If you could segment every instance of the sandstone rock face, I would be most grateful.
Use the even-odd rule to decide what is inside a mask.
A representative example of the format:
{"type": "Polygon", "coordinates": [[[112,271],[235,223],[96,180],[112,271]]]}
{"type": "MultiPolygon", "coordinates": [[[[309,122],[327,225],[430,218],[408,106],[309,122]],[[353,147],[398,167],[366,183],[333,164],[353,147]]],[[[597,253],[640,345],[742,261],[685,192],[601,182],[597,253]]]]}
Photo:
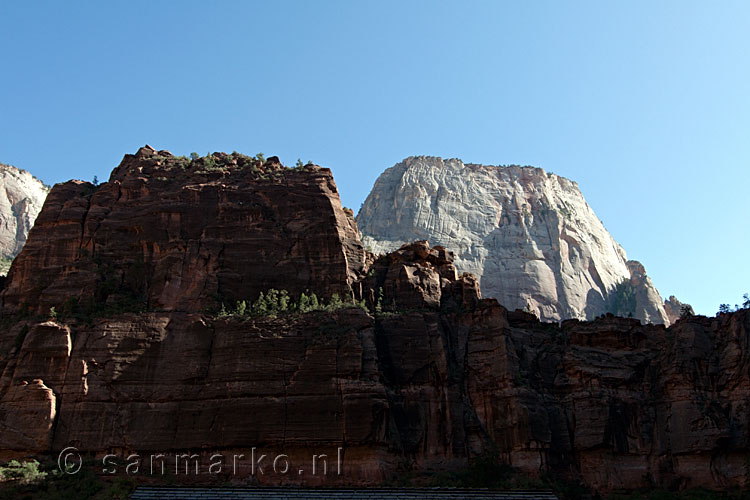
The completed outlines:
{"type": "Polygon", "coordinates": [[[42,208],[49,189],[40,181],[28,172],[11,166],[0,163],[0,257],[11,258],[18,254],[25,242],[28,234],[42,208]]]}
{"type": "Polygon", "coordinates": [[[689,304],[683,303],[676,298],[676,297],[672,295],[668,299],[664,301],[664,308],[667,315],[671,324],[675,322],[680,318],[683,306],[689,306],[689,304]]]}
{"type": "Polygon", "coordinates": [[[340,484],[378,484],[403,470],[405,462],[416,472],[455,470],[470,459],[495,449],[505,463],[532,475],[545,471],[579,478],[596,491],[650,486],[724,488],[750,486],[745,459],[750,445],[750,374],[750,311],[744,310],[715,318],[693,317],[667,328],[609,316],[588,323],[569,319],[561,324],[541,323],[531,313],[507,311],[493,299],[480,300],[476,280],[467,274],[457,279],[448,251],[418,242],[378,259],[356,288],[369,298],[391,289],[396,309],[373,315],[357,308],[251,320],[220,318],[182,312],[130,313],[67,327],[54,322],[31,324],[21,347],[9,347],[16,332],[12,329],[0,335],[0,347],[11,354],[0,363],[0,448],[22,453],[58,450],[70,445],[98,454],[177,454],[196,449],[205,470],[211,454],[251,456],[253,447],[271,456],[284,453],[295,467],[309,467],[312,454],[335,456],[342,449],[342,474],[307,476],[252,471],[246,460],[240,472],[265,483],[340,484]]]}
{"type": "Polygon", "coordinates": [[[21,255],[13,262],[2,297],[3,309],[8,314],[22,309],[45,314],[51,309],[122,310],[137,305],[142,309],[160,309],[193,312],[242,299],[254,299],[269,288],[286,289],[294,296],[308,289],[323,297],[336,293],[351,297],[351,284],[363,265],[364,254],[353,219],[343,211],[330,170],[312,166],[300,169],[286,169],[273,157],[263,162],[238,155],[218,154],[192,161],[144,146],[136,155],[126,155],[107,183],[97,186],[77,180],[54,186],[21,255]]]}
{"type": "MultiPolygon", "coordinates": [[[[359,291],[365,290],[364,297],[372,306],[380,303],[381,309],[392,310],[439,308],[443,302],[443,291],[453,292],[458,285],[469,287],[467,304],[472,307],[480,296],[476,281],[472,275],[463,275],[459,281],[453,261],[453,254],[442,247],[431,248],[426,240],[413,243],[405,245],[392,253],[377,258],[370,266],[369,275],[359,282],[359,291]]],[[[458,290],[458,296],[463,299],[464,290],[458,290]]]]}
{"type": "Polygon", "coordinates": [[[390,251],[409,241],[426,240],[455,252],[457,269],[477,275],[484,296],[497,298],[499,302],[510,309],[528,308],[545,321],[570,318],[591,319],[608,311],[609,294],[617,283],[632,280],[638,299],[634,317],[652,323],[670,323],[657,290],[643,272],[632,275],[624,249],[614,241],[583,197],[576,183],[538,168],[512,166],[502,167],[465,164],[460,160],[429,157],[410,157],[380,175],[357,217],[364,244],[377,254],[390,251]]]}
{"type": "Polygon", "coordinates": [[[19,384],[8,387],[0,401],[0,433],[3,451],[22,450],[26,453],[44,453],[50,449],[52,442],[52,428],[56,413],[56,398],[54,392],[39,379],[24,381],[19,384]]]}
{"type": "MultiPolygon", "coordinates": [[[[123,461],[132,451],[142,456],[194,453],[204,475],[214,454],[246,457],[226,478],[276,483],[375,485],[405,472],[455,471],[472,459],[495,451],[502,461],[528,474],[552,473],[581,480],[596,491],[650,487],[750,488],[746,458],[750,449],[750,309],[709,318],[693,316],[666,327],[608,315],[591,322],[542,323],[532,314],[504,309],[495,299],[481,299],[477,278],[469,274],[458,275],[451,251],[419,241],[382,256],[362,255],[353,220],[340,213],[329,172],[313,168],[285,173],[283,197],[268,180],[245,173],[217,172],[216,182],[195,182],[193,169],[172,184],[152,185],[148,169],[174,160],[148,149],[124,161],[109,183],[141,186],[135,191],[70,183],[55,189],[8,279],[0,334],[0,449],[3,455],[56,452],[70,445],[100,457],[111,452],[123,461]],[[179,310],[186,302],[164,300],[162,280],[180,280],[188,304],[209,304],[211,295],[193,292],[201,285],[215,291],[215,281],[202,272],[181,273],[174,249],[183,238],[184,268],[197,269],[218,259],[217,275],[232,269],[269,280],[261,284],[294,291],[316,286],[309,278],[320,268],[319,293],[345,291],[367,304],[368,312],[357,307],[271,317],[223,316],[179,310]],[[134,248],[161,250],[140,253],[152,269],[146,275],[147,312],[101,312],[86,317],[63,309],[56,320],[41,321],[19,313],[21,304],[53,304],[50,283],[82,303],[88,294],[89,264],[78,248],[83,233],[94,255],[105,250],[111,266],[103,275],[127,276],[134,248]],[[229,219],[242,229],[236,239],[281,272],[274,280],[227,237],[229,219]],[[328,455],[328,474],[310,475],[312,455],[328,455]],[[180,201],[180,182],[196,200],[214,199],[194,208],[180,201]],[[284,263],[301,255],[324,259],[327,265],[297,259],[297,272],[290,273],[284,263]],[[291,464],[291,474],[273,470],[271,461],[282,453],[291,464]],[[253,448],[266,455],[263,474],[252,468],[253,448]],[[190,248],[206,248],[204,264],[196,263],[190,248]],[[231,262],[213,256],[219,240],[231,262]],[[128,213],[120,206],[137,196],[148,210],[133,202],[128,213]],[[293,233],[292,251],[278,241],[293,233]],[[189,220],[202,226],[170,225],[173,220],[189,220]],[[256,218],[245,212],[245,202],[261,212],[256,218]],[[38,282],[35,265],[52,277],[38,282]],[[300,234],[288,232],[290,225],[304,228],[300,234]],[[176,201],[159,205],[160,194],[176,201]],[[133,182],[130,168],[143,169],[133,182]],[[341,453],[340,475],[333,461],[341,453]],[[180,215],[164,215],[170,205],[180,215]]],[[[130,280],[107,284],[108,297],[129,289],[130,280]]]]}
{"type": "Polygon", "coordinates": [[[678,319],[670,317],[666,310],[666,303],[662,303],[662,298],[651,280],[647,275],[644,267],[639,261],[629,260],[626,263],[629,273],[629,282],[635,292],[635,312],[633,316],[648,323],[669,325],[678,319]]]}

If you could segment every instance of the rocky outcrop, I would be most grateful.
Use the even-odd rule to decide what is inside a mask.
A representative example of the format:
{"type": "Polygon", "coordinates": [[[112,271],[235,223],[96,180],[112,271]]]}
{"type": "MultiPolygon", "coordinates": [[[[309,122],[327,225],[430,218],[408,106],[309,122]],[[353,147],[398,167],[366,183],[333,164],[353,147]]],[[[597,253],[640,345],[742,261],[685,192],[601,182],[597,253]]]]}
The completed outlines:
{"type": "Polygon", "coordinates": [[[376,253],[389,252],[406,242],[423,239],[455,252],[457,269],[478,276],[484,297],[493,297],[511,309],[528,309],[544,320],[557,320],[569,318],[590,319],[609,311],[610,293],[619,282],[628,281],[635,287],[638,300],[632,316],[647,322],[670,323],[657,290],[639,266],[635,275],[631,272],[624,249],[614,241],[583,197],[576,183],[538,168],[513,166],[505,167],[465,164],[459,160],[420,156],[408,158],[386,171],[379,177],[357,216],[357,221],[365,245],[376,253]]]}
{"type": "Polygon", "coordinates": [[[26,242],[27,236],[41,209],[48,192],[49,188],[27,171],[8,165],[0,163],[0,257],[8,259],[16,256],[26,242]]]}
{"type": "Polygon", "coordinates": [[[632,260],[627,260],[626,265],[630,275],[628,283],[634,292],[635,298],[635,307],[633,312],[633,316],[647,323],[671,325],[676,319],[669,316],[666,310],[666,306],[653,283],[647,275],[644,267],[640,262],[632,260]]]}
{"type": "MultiPolygon", "coordinates": [[[[54,420],[56,416],[56,398],[54,392],[39,379],[34,379],[30,381],[24,380],[17,384],[7,387],[0,402],[0,439],[4,455],[10,451],[21,451],[25,453],[43,453],[49,451],[52,445],[52,429],[54,420]]],[[[44,374],[50,373],[45,369],[44,374]]]]}
{"type": "MultiPolygon", "coordinates": [[[[253,163],[236,172],[229,167],[212,182],[201,178],[203,165],[193,165],[171,184],[151,178],[146,167],[170,165],[172,156],[143,149],[136,157],[127,157],[110,182],[118,188],[69,184],[56,188],[10,275],[0,337],[0,448],[5,455],[56,452],[70,445],[100,457],[111,452],[123,462],[134,451],[142,456],[195,454],[204,474],[213,454],[244,457],[228,478],[270,483],[335,484],[377,484],[405,472],[456,471],[478,456],[494,456],[531,476],[546,472],[581,480],[597,491],[655,486],[722,488],[750,486],[746,460],[750,445],[750,309],[708,318],[694,315],[667,327],[607,315],[590,322],[541,323],[532,313],[507,310],[494,299],[482,299],[475,276],[457,273],[452,252],[420,241],[381,256],[361,255],[352,220],[342,215],[328,171],[312,168],[281,172],[272,183],[271,165],[253,163]],[[263,317],[227,316],[180,309],[182,302],[161,300],[160,282],[180,276],[186,298],[201,306],[211,303],[210,295],[192,292],[200,284],[215,291],[213,279],[200,272],[181,273],[174,248],[183,237],[184,268],[196,270],[189,237],[195,235],[217,274],[248,265],[243,281],[262,276],[264,285],[295,291],[315,289],[321,294],[345,291],[367,306],[263,317]],[[62,308],[55,318],[21,315],[19,305],[54,296],[43,287],[26,287],[34,265],[46,270],[60,289],[66,275],[67,293],[83,304],[89,290],[76,280],[87,279],[85,255],[75,258],[83,234],[90,235],[92,256],[106,249],[115,276],[129,276],[126,250],[160,248],[140,253],[149,265],[146,311],[89,314],[62,308]],[[299,260],[296,273],[287,272],[286,259],[301,255],[325,259],[330,273],[317,286],[309,280],[319,262],[299,260]],[[245,247],[223,241],[225,261],[211,253],[228,230],[229,220],[242,229],[235,236],[245,247]],[[328,475],[310,475],[312,455],[328,455],[328,475]],[[296,224],[315,232],[295,234],[290,250],[276,241],[296,224]],[[278,279],[248,260],[257,254],[280,270],[278,279]],[[159,193],[175,201],[178,215],[166,215],[159,193]],[[287,472],[275,471],[270,463],[281,454],[291,465],[287,472]],[[180,196],[205,201],[192,211],[180,196]],[[264,473],[258,472],[258,454],[265,454],[264,473]],[[178,220],[205,224],[197,227],[168,222],[178,220]],[[49,244],[46,259],[37,240],[49,244]],[[341,454],[340,475],[332,462],[341,454]],[[278,232],[260,234],[256,227],[278,232]]],[[[111,296],[132,283],[126,279],[106,285],[111,296]]],[[[120,305],[138,309],[145,305],[131,302],[120,305]]]]}
{"type": "Polygon", "coordinates": [[[668,299],[664,301],[664,308],[667,315],[671,324],[675,322],[680,318],[682,312],[682,308],[686,306],[690,307],[690,305],[679,301],[676,297],[672,295],[668,299]]]}
{"type": "Polygon", "coordinates": [[[46,314],[50,309],[114,311],[134,308],[195,312],[241,299],[255,299],[260,292],[272,288],[288,290],[294,296],[308,289],[320,296],[351,295],[351,284],[363,266],[364,254],[353,219],[342,208],[330,170],[312,166],[296,169],[284,168],[275,156],[264,161],[239,155],[217,154],[191,161],[147,146],[124,158],[106,183],[96,186],[86,182],[72,181],[54,186],[24,250],[13,263],[1,298],[4,313],[24,311],[46,314]]]}

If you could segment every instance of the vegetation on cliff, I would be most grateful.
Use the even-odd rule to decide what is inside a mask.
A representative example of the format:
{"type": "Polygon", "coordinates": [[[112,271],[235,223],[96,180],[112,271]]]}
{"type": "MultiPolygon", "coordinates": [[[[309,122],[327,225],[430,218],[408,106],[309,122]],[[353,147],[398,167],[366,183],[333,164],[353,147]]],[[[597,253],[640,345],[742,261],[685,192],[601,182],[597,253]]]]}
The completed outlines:
{"type": "Polygon", "coordinates": [[[267,158],[261,153],[251,156],[236,152],[228,153],[219,152],[207,153],[204,157],[194,152],[189,156],[175,156],[167,151],[157,151],[151,158],[145,168],[141,168],[139,173],[148,175],[160,181],[170,181],[174,172],[180,172],[210,177],[235,175],[233,174],[240,173],[252,180],[261,181],[281,180],[286,172],[295,171],[313,170],[319,168],[309,161],[304,163],[299,159],[294,167],[284,166],[277,156],[267,158]]]}
{"type": "Polygon", "coordinates": [[[737,311],[742,309],[746,309],[750,308],[750,294],[746,292],[743,296],[743,300],[741,305],[735,304],[733,309],[728,303],[720,304],[718,314],[728,313],[737,311]]]}
{"type": "Polygon", "coordinates": [[[239,317],[274,317],[280,315],[318,311],[335,311],[343,308],[358,307],[368,311],[364,300],[358,301],[345,301],[337,294],[333,294],[327,301],[318,298],[315,293],[303,293],[295,300],[291,298],[287,290],[269,289],[266,293],[261,292],[259,296],[255,301],[241,300],[236,302],[233,307],[228,308],[222,303],[221,307],[217,314],[218,317],[234,316],[239,317]]]}

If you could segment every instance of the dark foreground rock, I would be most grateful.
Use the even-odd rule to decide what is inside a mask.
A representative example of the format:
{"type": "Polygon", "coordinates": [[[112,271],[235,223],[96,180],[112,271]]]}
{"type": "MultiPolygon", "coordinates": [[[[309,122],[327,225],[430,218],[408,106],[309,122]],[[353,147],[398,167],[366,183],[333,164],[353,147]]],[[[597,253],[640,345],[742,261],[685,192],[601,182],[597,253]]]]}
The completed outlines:
{"type": "MultiPolygon", "coordinates": [[[[185,272],[180,279],[182,293],[167,301],[162,281],[176,279],[167,266],[185,234],[169,239],[161,228],[171,218],[154,209],[116,227],[142,227],[131,235],[92,231],[120,272],[132,255],[117,253],[126,240],[130,248],[172,248],[142,256],[154,269],[147,274],[147,312],[37,319],[18,316],[21,303],[61,307],[56,289],[80,300],[98,283],[83,267],[78,243],[87,227],[62,221],[74,219],[65,208],[90,195],[63,196],[56,187],[9,278],[0,341],[0,447],[7,456],[52,453],[69,446],[100,456],[197,454],[202,472],[209,473],[210,455],[219,454],[227,461],[242,454],[237,473],[265,483],[377,484],[408,471],[455,471],[477,457],[492,456],[532,476],[547,472],[582,481],[596,490],[658,486],[673,488],[748,486],[750,375],[750,311],[683,319],[668,328],[610,316],[587,322],[541,323],[529,313],[508,311],[492,299],[481,299],[473,275],[457,276],[451,252],[419,241],[382,257],[364,256],[353,269],[349,256],[360,247],[349,218],[337,216],[337,199],[325,171],[290,172],[289,186],[311,207],[328,199],[326,211],[307,212],[307,225],[322,228],[314,235],[300,234],[291,248],[316,248],[329,259],[319,272],[332,272],[317,284],[301,259],[297,271],[272,274],[234,256],[217,267],[247,274],[234,289],[206,273],[185,272]],[[364,300],[369,312],[357,307],[264,317],[216,316],[186,307],[216,305],[217,298],[197,285],[253,299],[262,289],[250,279],[257,271],[265,286],[300,292],[312,288],[322,296],[340,292],[364,300]],[[328,475],[310,475],[312,455],[327,454],[328,475]],[[295,468],[282,474],[271,469],[273,457],[284,454],[295,468]],[[264,473],[252,468],[252,453],[266,455],[264,473]],[[292,182],[293,176],[310,176],[310,190],[292,182]]],[[[282,262],[298,253],[263,253],[250,232],[242,245],[226,235],[223,254],[244,255],[244,247],[265,256],[265,262],[282,262]]],[[[289,220],[294,203],[269,203],[267,188],[254,187],[252,200],[262,199],[277,220],[289,220]]],[[[205,245],[206,262],[213,262],[216,245],[205,245]]],[[[191,226],[195,234],[216,234],[191,226]]],[[[183,265],[200,265],[186,256],[183,265]]],[[[107,208],[120,204],[108,197],[107,208]]]]}

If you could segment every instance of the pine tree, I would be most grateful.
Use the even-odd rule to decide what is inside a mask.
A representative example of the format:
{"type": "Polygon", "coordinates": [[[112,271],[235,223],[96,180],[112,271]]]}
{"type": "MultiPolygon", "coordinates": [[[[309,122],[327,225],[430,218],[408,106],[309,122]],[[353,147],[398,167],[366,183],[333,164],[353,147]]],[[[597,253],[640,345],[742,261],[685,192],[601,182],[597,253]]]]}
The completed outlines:
{"type": "Polygon", "coordinates": [[[310,309],[310,300],[308,296],[303,292],[300,296],[298,304],[298,309],[300,313],[305,313],[309,311],[310,309]]]}
{"type": "Polygon", "coordinates": [[[290,298],[288,292],[285,290],[280,290],[278,298],[278,312],[287,312],[289,309],[290,298]]]}
{"type": "Polygon", "coordinates": [[[236,305],[236,313],[239,315],[245,315],[247,307],[247,304],[245,300],[241,300],[243,301],[238,301],[236,305]]]}
{"type": "Polygon", "coordinates": [[[262,291],[256,300],[253,304],[251,309],[252,315],[257,316],[263,316],[267,314],[267,307],[265,297],[262,291]]]}
{"type": "Polygon", "coordinates": [[[342,304],[342,302],[338,293],[334,293],[331,297],[329,301],[327,309],[332,311],[340,308],[342,304]]]}

